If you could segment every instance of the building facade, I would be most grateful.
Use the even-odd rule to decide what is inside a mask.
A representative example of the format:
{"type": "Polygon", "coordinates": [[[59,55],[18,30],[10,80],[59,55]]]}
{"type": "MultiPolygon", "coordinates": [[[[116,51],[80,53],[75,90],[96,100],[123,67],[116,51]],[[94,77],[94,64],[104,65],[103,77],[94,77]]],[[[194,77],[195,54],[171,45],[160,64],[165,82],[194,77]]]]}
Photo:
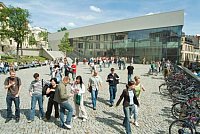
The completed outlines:
{"type": "Polygon", "coordinates": [[[190,63],[199,62],[200,64],[200,35],[190,36],[183,35],[182,37],[181,52],[181,64],[182,62],[185,66],[189,66],[190,63]]]}
{"type": "Polygon", "coordinates": [[[58,45],[63,36],[65,32],[69,32],[69,36],[71,44],[74,48],[76,52],[80,53],[81,56],[90,57],[110,56],[125,57],[129,59],[134,58],[135,63],[141,63],[144,57],[147,61],[166,59],[170,59],[172,61],[179,61],[180,57],[181,39],[182,30],[184,22],[184,10],[177,11],[157,14],[150,15],[128,19],[115,21],[83,27],[55,33],[49,34],[48,38],[49,44],[53,50],[58,50],[58,45]]]}

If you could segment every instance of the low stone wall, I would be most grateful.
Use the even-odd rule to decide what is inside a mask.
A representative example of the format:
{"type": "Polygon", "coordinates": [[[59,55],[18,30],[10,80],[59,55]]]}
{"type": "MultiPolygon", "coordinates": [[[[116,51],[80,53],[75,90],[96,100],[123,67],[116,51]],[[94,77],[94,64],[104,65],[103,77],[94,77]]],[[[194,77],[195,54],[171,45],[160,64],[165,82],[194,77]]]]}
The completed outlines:
{"type": "Polygon", "coordinates": [[[53,57],[46,51],[44,50],[46,49],[40,48],[42,49],[36,48],[30,48],[32,49],[28,48],[21,49],[23,50],[23,55],[28,56],[41,56],[46,58],[50,60],[53,60],[53,57]]]}

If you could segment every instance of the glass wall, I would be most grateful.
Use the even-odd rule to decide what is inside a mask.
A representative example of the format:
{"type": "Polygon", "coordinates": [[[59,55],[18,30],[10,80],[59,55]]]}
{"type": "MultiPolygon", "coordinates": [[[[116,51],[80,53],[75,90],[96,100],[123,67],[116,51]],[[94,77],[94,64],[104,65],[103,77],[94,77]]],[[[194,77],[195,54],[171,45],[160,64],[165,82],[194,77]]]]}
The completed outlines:
{"type": "Polygon", "coordinates": [[[73,45],[75,49],[81,50],[82,54],[86,57],[112,56],[127,57],[131,59],[133,57],[136,63],[141,63],[142,59],[145,58],[147,62],[148,61],[154,61],[164,59],[162,58],[168,59],[175,62],[175,61],[179,59],[179,51],[181,40],[182,26],[175,26],[171,27],[158,28],[142,30],[123,32],[98,35],[88,36],[84,37],[76,38],[73,39],[73,45]]]}
{"type": "Polygon", "coordinates": [[[143,57],[144,58],[149,62],[153,60],[154,61],[164,59],[162,58],[169,59],[175,62],[179,57],[179,51],[181,40],[182,26],[175,26],[173,27],[159,28],[143,30],[133,31],[128,32],[128,38],[125,40],[119,42],[114,42],[113,49],[115,50],[115,54],[119,56],[122,55],[130,58],[132,57],[134,58],[136,62],[142,62],[143,57]],[[121,49],[124,48],[125,50],[121,49]]]}

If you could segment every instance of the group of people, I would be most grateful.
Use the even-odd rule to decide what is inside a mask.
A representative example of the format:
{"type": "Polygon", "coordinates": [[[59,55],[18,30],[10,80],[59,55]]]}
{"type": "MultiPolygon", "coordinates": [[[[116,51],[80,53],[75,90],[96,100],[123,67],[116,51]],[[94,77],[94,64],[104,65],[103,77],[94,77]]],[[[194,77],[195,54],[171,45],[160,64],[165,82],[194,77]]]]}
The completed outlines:
{"type": "MultiPolygon", "coordinates": [[[[72,75],[73,82],[70,81],[69,72],[68,74],[69,70],[73,72],[74,69],[76,69],[76,65],[74,63],[70,66],[66,59],[64,60],[63,65],[59,62],[58,66],[56,63],[53,67],[50,62],[50,70],[51,76],[50,83],[40,78],[40,74],[36,73],[33,74],[34,80],[30,84],[29,93],[31,97],[31,106],[30,113],[28,121],[30,123],[34,121],[36,102],[38,101],[39,108],[40,114],[40,119],[46,120],[46,121],[50,120],[53,106],[54,106],[56,120],[59,120],[60,117],[60,127],[67,129],[71,129],[71,122],[72,118],[77,119],[80,115],[81,111],[82,119],[83,121],[87,121],[88,115],[84,105],[84,94],[87,90],[87,88],[91,87],[91,98],[93,110],[97,110],[97,103],[98,93],[102,88],[102,78],[98,75],[98,71],[94,69],[92,76],[89,78],[88,85],[84,84],[81,76],[72,75]],[[45,94],[48,98],[47,110],[45,114],[43,107],[43,99],[45,94]],[[74,103],[75,111],[69,100],[71,97],[74,103]],[[59,78],[56,74],[62,74],[62,73],[64,69],[64,77],[63,75],[59,78]],[[67,109],[67,115],[66,120],[64,120],[65,112],[67,109]],[[44,93],[44,87],[47,83],[48,87],[44,93]],[[61,69],[63,66],[63,70],[61,69]]],[[[138,127],[138,115],[139,97],[144,88],[140,83],[140,78],[136,75],[133,82],[132,77],[134,68],[131,63],[127,68],[128,72],[128,83],[122,93],[119,99],[116,104],[117,107],[124,98],[123,109],[125,117],[123,124],[125,127],[127,133],[131,133],[130,123],[130,119],[134,117],[134,124],[138,127]]],[[[17,78],[14,70],[10,70],[10,76],[5,80],[4,84],[7,91],[6,104],[7,102],[7,118],[5,123],[9,122],[12,118],[12,109],[11,111],[12,101],[13,101],[15,105],[16,110],[15,112],[16,122],[19,122],[20,116],[20,101],[19,96],[21,88],[21,80],[18,76],[17,78]]],[[[115,104],[114,102],[117,97],[116,95],[117,91],[117,84],[119,84],[120,79],[114,68],[111,68],[111,71],[108,75],[106,81],[109,85],[109,91],[110,97],[109,102],[111,107],[115,104]]]]}

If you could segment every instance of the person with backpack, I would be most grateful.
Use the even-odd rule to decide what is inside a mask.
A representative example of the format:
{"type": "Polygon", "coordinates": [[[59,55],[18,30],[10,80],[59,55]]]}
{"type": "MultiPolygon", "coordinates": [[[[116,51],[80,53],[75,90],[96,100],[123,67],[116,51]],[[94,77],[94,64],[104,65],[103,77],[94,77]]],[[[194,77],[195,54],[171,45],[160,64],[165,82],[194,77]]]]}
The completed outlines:
{"type": "Polygon", "coordinates": [[[36,102],[38,101],[39,108],[40,114],[40,118],[43,119],[44,119],[45,116],[43,108],[43,99],[42,92],[43,84],[43,80],[40,80],[39,75],[38,73],[34,73],[33,77],[34,77],[35,80],[32,81],[30,85],[29,92],[29,93],[31,97],[31,109],[30,116],[28,122],[28,123],[32,123],[30,122],[34,121],[35,111],[36,102]]]}
{"type": "Polygon", "coordinates": [[[49,96],[48,102],[47,109],[45,117],[46,117],[45,120],[49,120],[51,116],[53,106],[54,106],[55,112],[55,118],[58,119],[59,117],[59,111],[58,104],[55,100],[54,102],[54,95],[56,90],[58,90],[57,79],[55,78],[51,78],[51,81],[50,79],[51,84],[47,90],[46,92],[47,96],[48,98],[49,96]]]}
{"type": "Polygon", "coordinates": [[[6,99],[7,107],[7,118],[5,122],[6,123],[10,121],[11,119],[12,121],[12,102],[14,102],[15,106],[15,115],[16,123],[18,123],[20,118],[20,99],[19,95],[21,90],[21,79],[18,77],[16,77],[16,72],[14,70],[10,70],[10,77],[7,77],[4,82],[4,88],[6,89],[7,93],[6,99]]]}
{"type": "Polygon", "coordinates": [[[131,112],[132,111],[133,111],[135,106],[133,105],[135,105],[139,106],[139,102],[138,101],[134,90],[135,86],[134,84],[136,83],[133,81],[129,81],[127,86],[126,89],[123,90],[122,94],[121,94],[119,99],[116,104],[116,107],[119,106],[119,105],[123,98],[123,109],[125,117],[124,116],[123,124],[124,128],[125,126],[126,134],[131,134],[130,118],[131,112]]]}
{"type": "Polygon", "coordinates": [[[114,68],[111,68],[111,72],[107,77],[107,81],[105,81],[109,83],[109,87],[110,99],[110,107],[112,107],[114,103],[114,101],[116,97],[117,88],[117,84],[119,84],[119,76],[115,73],[114,72],[114,68]]]}
{"type": "Polygon", "coordinates": [[[76,79],[76,80],[71,87],[72,91],[73,93],[74,91],[74,98],[75,110],[76,111],[75,114],[74,120],[75,119],[79,117],[79,111],[81,111],[83,119],[83,121],[86,121],[87,119],[87,115],[84,104],[84,102],[83,104],[84,100],[85,86],[82,80],[82,77],[81,76],[77,76],[76,79]]]}
{"type": "Polygon", "coordinates": [[[69,82],[70,84],[70,78],[67,76],[65,76],[61,82],[60,82],[58,86],[58,90],[55,91],[54,100],[55,101],[60,104],[60,127],[66,129],[70,129],[72,128],[70,124],[71,124],[71,121],[73,113],[73,109],[71,105],[68,100],[73,96],[75,95],[71,92],[70,91],[69,82]],[[69,111],[67,113],[67,117],[65,122],[64,120],[65,110],[69,111]]]}

